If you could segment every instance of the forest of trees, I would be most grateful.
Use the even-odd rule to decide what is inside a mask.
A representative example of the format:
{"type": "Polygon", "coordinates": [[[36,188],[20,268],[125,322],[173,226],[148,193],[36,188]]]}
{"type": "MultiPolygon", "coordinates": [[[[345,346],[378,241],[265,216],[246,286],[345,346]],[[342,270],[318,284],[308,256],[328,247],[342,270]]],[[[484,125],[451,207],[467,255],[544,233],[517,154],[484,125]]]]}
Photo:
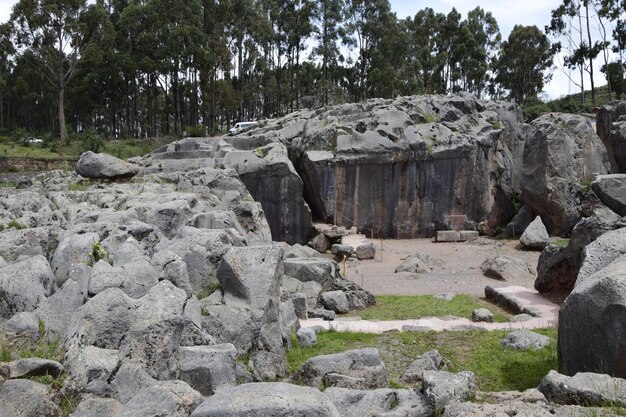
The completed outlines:
{"type": "MultiPolygon", "coordinates": [[[[20,0],[14,7],[10,20],[0,26],[0,133],[23,128],[33,132],[53,132],[65,141],[70,133],[89,129],[109,138],[139,138],[178,135],[184,132],[218,133],[237,121],[276,117],[298,109],[379,97],[432,93],[470,92],[479,97],[510,98],[520,101],[536,98],[543,88],[554,55],[563,44],[551,44],[544,30],[531,26],[516,26],[504,40],[493,14],[478,7],[463,16],[453,8],[447,15],[425,7],[412,18],[398,19],[387,0],[98,0],[94,3],[83,0],[20,0]]],[[[546,32],[556,35],[571,34],[570,26],[593,7],[599,20],[606,23],[604,41],[592,44],[581,37],[566,64],[587,71],[598,55],[612,48],[619,54],[620,62],[604,62],[608,78],[623,80],[622,53],[626,46],[625,0],[564,0],[563,8],[555,10],[546,32]]]]}

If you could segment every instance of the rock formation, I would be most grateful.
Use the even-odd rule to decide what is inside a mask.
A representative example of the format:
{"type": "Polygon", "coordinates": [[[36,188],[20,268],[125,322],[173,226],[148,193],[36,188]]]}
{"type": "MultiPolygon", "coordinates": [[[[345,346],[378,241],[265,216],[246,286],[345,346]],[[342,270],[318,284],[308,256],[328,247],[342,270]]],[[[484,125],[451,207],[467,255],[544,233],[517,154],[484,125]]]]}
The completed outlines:
{"type": "Polygon", "coordinates": [[[458,223],[474,229],[479,226],[490,234],[514,216],[513,196],[519,193],[524,143],[523,123],[520,108],[509,103],[477,100],[470,96],[421,96],[386,100],[374,99],[363,103],[343,105],[315,110],[304,110],[267,123],[241,136],[206,139],[187,139],[157,150],[139,162],[147,172],[181,169],[187,158],[191,167],[201,165],[231,167],[237,171],[255,199],[262,204],[274,238],[292,243],[307,243],[310,231],[309,209],[314,220],[357,228],[369,235],[391,238],[432,237],[435,230],[444,230],[458,223]]]}
{"type": "Polygon", "coordinates": [[[607,151],[611,167],[612,173],[626,173],[626,101],[622,101],[614,105],[608,105],[601,107],[597,113],[596,120],[597,132],[603,143],[607,151]]]}
{"type": "Polygon", "coordinates": [[[533,121],[528,133],[525,144],[523,169],[521,177],[522,203],[530,207],[536,215],[540,215],[546,227],[551,234],[559,236],[566,236],[581,218],[581,202],[586,189],[597,175],[606,173],[604,158],[606,153],[589,120],[585,117],[559,113],[544,115],[533,121]]]}

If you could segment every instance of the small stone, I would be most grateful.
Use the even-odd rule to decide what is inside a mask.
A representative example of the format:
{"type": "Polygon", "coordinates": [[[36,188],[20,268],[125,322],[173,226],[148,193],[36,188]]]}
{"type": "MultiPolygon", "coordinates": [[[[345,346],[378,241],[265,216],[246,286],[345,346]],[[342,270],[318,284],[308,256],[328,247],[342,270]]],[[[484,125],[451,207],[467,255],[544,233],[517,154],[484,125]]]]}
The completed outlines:
{"type": "Polygon", "coordinates": [[[346,295],[343,291],[339,290],[325,292],[320,294],[320,298],[323,305],[326,309],[331,310],[337,313],[346,313],[350,311],[350,306],[346,295]]]}
{"type": "Polygon", "coordinates": [[[311,318],[322,318],[322,319],[327,321],[331,321],[336,319],[336,313],[333,311],[327,310],[322,308],[318,308],[312,310],[308,312],[308,316],[311,318]]]}
{"type": "Polygon", "coordinates": [[[502,339],[503,346],[520,350],[533,349],[537,350],[549,345],[551,341],[549,337],[545,336],[524,329],[516,331],[510,333],[502,339]]]}
{"type": "Polygon", "coordinates": [[[348,258],[353,254],[354,248],[353,247],[349,245],[337,244],[333,244],[331,248],[331,251],[337,258],[342,259],[345,257],[348,258]]]}
{"type": "Polygon", "coordinates": [[[308,318],[307,309],[307,299],[305,293],[292,293],[291,296],[291,300],[293,304],[296,316],[299,318],[297,319],[305,320],[308,318]]]}
{"type": "Polygon", "coordinates": [[[307,328],[301,328],[296,332],[297,340],[298,338],[298,343],[300,347],[307,347],[314,346],[317,340],[316,337],[316,333],[313,329],[307,328]]]}
{"type": "Polygon", "coordinates": [[[494,317],[493,313],[489,310],[485,308],[478,308],[480,309],[475,309],[472,314],[472,321],[475,322],[484,322],[493,323],[494,317]]]}
{"type": "Polygon", "coordinates": [[[534,317],[530,315],[525,313],[523,313],[511,317],[509,321],[514,323],[527,321],[532,319],[534,317]]]}
{"type": "Polygon", "coordinates": [[[374,259],[375,257],[375,248],[372,242],[364,244],[363,244],[356,247],[355,251],[356,253],[357,259],[361,260],[370,259],[374,259]]]}

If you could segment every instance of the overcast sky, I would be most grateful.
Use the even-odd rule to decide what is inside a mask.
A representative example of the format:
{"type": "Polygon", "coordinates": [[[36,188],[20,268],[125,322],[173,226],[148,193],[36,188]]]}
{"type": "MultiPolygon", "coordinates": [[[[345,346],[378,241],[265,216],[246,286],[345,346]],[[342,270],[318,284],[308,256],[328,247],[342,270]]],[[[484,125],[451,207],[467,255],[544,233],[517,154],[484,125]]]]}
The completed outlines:
{"type": "MultiPolygon", "coordinates": [[[[426,7],[431,7],[437,12],[447,13],[455,6],[465,19],[468,11],[480,6],[486,11],[492,12],[498,22],[503,38],[507,38],[515,24],[528,25],[535,25],[542,29],[550,21],[550,11],[560,4],[561,0],[473,0],[431,0],[427,1],[413,0],[390,0],[393,11],[401,18],[415,15],[417,11],[426,7]]],[[[554,98],[571,93],[577,92],[577,87],[569,83],[567,77],[560,71],[555,68],[553,72],[553,79],[545,88],[545,92],[550,98],[554,98]]],[[[8,20],[12,6],[17,0],[0,0],[0,23],[8,20]]],[[[606,83],[603,74],[599,73],[595,76],[597,85],[602,85],[606,83]]],[[[595,65],[599,68],[602,65],[595,65]]]]}

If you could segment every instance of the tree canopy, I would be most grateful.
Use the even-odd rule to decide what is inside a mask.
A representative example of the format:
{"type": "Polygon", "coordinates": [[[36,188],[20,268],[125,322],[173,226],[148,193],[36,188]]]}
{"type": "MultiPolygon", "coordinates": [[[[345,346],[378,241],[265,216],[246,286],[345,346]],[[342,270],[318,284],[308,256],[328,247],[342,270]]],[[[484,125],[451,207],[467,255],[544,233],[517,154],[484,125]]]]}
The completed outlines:
{"type": "MultiPolygon", "coordinates": [[[[95,0],[21,0],[15,5],[10,22],[0,25],[0,130],[56,131],[63,140],[69,133],[90,129],[111,138],[138,138],[178,135],[185,131],[208,133],[223,132],[236,122],[280,116],[296,109],[346,102],[357,102],[368,98],[430,93],[443,94],[465,91],[484,97],[524,99],[541,93],[550,65],[550,44],[536,27],[516,27],[504,43],[495,16],[478,6],[464,17],[454,8],[445,15],[426,7],[411,18],[398,19],[387,0],[95,0]]],[[[623,0],[598,0],[598,13],[617,24],[611,27],[624,27],[623,0]]],[[[612,44],[619,52],[624,50],[623,31],[614,30],[612,44]]]]}

